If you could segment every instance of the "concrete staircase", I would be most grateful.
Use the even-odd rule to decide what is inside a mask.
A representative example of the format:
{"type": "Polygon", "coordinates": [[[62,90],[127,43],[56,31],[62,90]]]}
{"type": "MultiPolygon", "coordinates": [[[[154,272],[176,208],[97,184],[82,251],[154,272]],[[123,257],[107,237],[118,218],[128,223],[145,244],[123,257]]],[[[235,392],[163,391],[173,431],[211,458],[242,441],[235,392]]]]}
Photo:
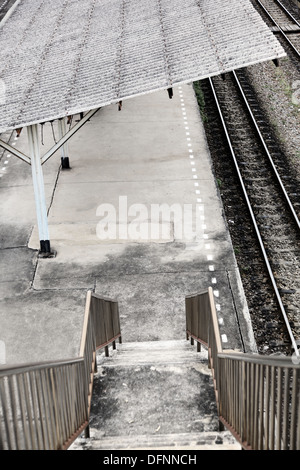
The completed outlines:
{"type": "Polygon", "coordinates": [[[94,379],[93,397],[90,420],[90,439],[80,436],[69,450],[126,450],[137,449],[144,450],[153,449],[176,450],[180,449],[191,450],[199,449],[240,450],[241,448],[229,432],[218,432],[218,419],[211,373],[208,364],[206,351],[197,352],[195,347],[190,345],[188,341],[158,341],[117,344],[117,350],[110,350],[111,357],[105,357],[103,353],[97,357],[98,371],[94,379]]]}

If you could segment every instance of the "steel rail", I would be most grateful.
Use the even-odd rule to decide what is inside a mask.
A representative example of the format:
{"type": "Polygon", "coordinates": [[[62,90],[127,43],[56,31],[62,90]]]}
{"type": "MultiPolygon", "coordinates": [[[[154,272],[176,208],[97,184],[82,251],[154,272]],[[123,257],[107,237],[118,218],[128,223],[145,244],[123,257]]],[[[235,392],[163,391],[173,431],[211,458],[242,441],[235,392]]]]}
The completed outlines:
{"type": "Polygon", "coordinates": [[[300,24],[297,20],[288,10],[280,1],[281,0],[275,0],[275,1],[285,12],[296,25],[300,28],[300,24]]]}
{"type": "Polygon", "coordinates": [[[224,118],[222,112],[217,95],[213,82],[211,78],[209,78],[210,85],[214,96],[217,107],[226,137],[233,159],[238,176],[248,208],[252,221],[259,243],[270,278],[282,315],[285,322],[290,339],[296,356],[300,357],[300,354],[297,343],[292,331],[278,288],[276,282],[265,248],[256,220],[247,192],[239,167],[235,153],[224,118]]]}
{"type": "Polygon", "coordinates": [[[266,8],[261,2],[260,0],[257,0],[258,3],[272,22],[273,22],[285,39],[289,44],[299,58],[300,58],[300,52],[294,45],[287,36],[283,30],[277,22],[272,16],[266,8]]]}
{"type": "Polygon", "coordinates": [[[239,79],[235,71],[232,72],[232,73],[248,110],[250,116],[255,127],[266,154],[272,167],[278,183],[280,187],[291,212],[298,228],[300,231],[300,221],[291,202],[283,183],[274,163],[274,162],[270,153],[263,137],[250,106],[239,79]]]}
{"type": "MultiPolygon", "coordinates": [[[[0,19],[0,28],[2,28],[6,22],[11,16],[16,9],[19,4],[22,1],[20,0],[16,0],[14,4],[10,7],[3,17],[4,18],[0,19]]],[[[8,2],[7,2],[3,5],[4,9],[8,2]]]]}

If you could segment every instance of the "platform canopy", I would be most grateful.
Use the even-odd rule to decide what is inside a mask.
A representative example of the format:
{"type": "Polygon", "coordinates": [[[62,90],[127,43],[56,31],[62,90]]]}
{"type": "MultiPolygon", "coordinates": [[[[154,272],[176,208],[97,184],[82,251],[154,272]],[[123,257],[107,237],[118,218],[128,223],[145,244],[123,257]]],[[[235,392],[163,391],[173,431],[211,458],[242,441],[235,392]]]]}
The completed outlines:
{"type": "Polygon", "coordinates": [[[186,83],[216,75],[249,65],[286,56],[278,41],[248,0],[21,0],[17,0],[16,6],[0,27],[0,132],[52,120],[97,108],[139,95],[173,87],[182,83],[186,83]]]}

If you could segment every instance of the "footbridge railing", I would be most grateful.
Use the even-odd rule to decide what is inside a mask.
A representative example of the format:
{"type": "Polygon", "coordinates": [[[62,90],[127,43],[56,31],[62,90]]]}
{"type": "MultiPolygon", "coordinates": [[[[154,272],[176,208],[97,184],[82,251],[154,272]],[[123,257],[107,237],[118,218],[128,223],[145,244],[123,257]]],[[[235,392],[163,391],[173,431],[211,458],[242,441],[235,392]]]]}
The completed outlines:
{"type": "Polygon", "coordinates": [[[247,354],[223,350],[220,335],[217,316],[214,302],[213,291],[210,287],[208,290],[186,298],[186,322],[187,338],[207,347],[213,378],[220,422],[233,434],[243,449],[256,450],[300,450],[300,364],[293,362],[292,357],[280,356],[264,356],[256,354],[247,354]]]}
{"type": "Polygon", "coordinates": [[[108,347],[112,342],[114,349],[117,338],[121,343],[121,334],[117,302],[110,299],[103,298],[90,291],[87,295],[79,357],[74,359],[44,363],[20,365],[0,368],[0,450],[54,450],[67,449],[83,430],[88,433],[90,407],[94,372],[96,368],[96,349],[104,348],[108,355],[108,347]]]}

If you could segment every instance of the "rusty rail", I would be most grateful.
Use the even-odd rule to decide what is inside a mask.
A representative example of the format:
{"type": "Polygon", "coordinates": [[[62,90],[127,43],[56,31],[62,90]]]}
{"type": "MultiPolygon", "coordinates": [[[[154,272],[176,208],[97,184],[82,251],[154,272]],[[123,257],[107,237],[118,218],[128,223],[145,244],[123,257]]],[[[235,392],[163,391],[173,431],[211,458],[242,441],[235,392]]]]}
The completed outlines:
{"type": "Polygon", "coordinates": [[[220,335],[212,288],[200,293],[186,297],[186,325],[187,339],[191,338],[192,343],[196,341],[208,348],[209,361],[213,376],[216,398],[220,423],[229,429],[244,449],[259,450],[300,450],[300,364],[297,357],[279,357],[223,351],[220,335]]]}
{"type": "Polygon", "coordinates": [[[67,449],[83,430],[88,430],[94,371],[96,367],[96,350],[104,347],[108,355],[108,347],[112,342],[114,349],[116,338],[121,342],[121,334],[119,318],[118,305],[115,301],[100,297],[90,291],[87,295],[79,357],[69,360],[47,363],[29,364],[0,368],[0,450],[54,450],[67,449]]]}

